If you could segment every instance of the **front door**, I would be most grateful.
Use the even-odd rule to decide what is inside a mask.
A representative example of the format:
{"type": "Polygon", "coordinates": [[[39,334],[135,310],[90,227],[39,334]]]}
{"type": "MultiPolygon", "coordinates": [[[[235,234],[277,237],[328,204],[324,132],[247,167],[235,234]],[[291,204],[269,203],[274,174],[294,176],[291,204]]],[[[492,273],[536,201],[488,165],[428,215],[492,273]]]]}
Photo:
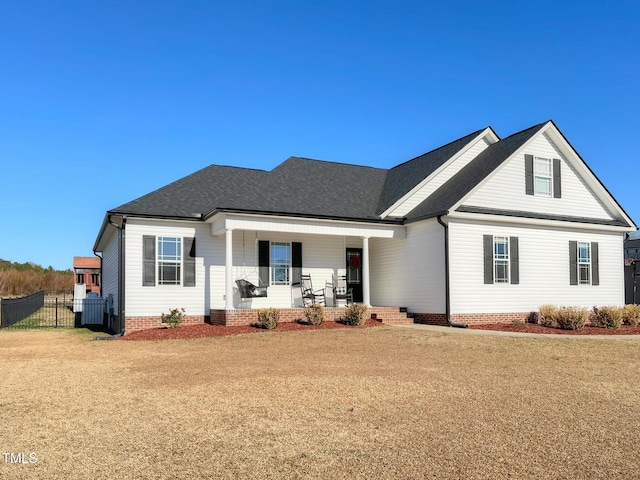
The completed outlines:
{"type": "Polygon", "coordinates": [[[347,289],[352,289],[353,295],[353,302],[360,303],[363,301],[362,270],[362,248],[346,248],[346,273],[347,289]]]}

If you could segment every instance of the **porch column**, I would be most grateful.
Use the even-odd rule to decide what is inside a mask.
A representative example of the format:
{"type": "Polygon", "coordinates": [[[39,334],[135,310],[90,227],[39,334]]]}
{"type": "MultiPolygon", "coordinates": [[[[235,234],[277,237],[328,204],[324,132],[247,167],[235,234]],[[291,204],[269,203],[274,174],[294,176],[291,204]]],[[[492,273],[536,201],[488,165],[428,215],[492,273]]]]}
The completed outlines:
{"type": "Polygon", "coordinates": [[[363,241],[362,245],[363,249],[362,254],[362,276],[363,298],[363,303],[367,306],[371,306],[370,297],[370,290],[369,267],[369,237],[362,237],[363,241]]]}
{"type": "Polygon", "coordinates": [[[225,304],[225,310],[234,310],[233,301],[233,264],[232,235],[233,229],[226,229],[225,232],[225,304]]]}

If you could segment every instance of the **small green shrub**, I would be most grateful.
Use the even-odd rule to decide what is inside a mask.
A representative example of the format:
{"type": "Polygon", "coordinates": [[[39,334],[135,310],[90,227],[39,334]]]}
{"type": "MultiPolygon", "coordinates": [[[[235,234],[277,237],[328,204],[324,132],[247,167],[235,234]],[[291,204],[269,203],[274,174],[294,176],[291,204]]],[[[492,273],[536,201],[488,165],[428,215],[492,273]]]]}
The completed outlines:
{"type": "Polygon", "coordinates": [[[267,308],[259,310],[258,315],[258,325],[262,328],[272,330],[276,328],[280,321],[280,313],[278,309],[272,308],[267,308]]]}
{"type": "Polygon", "coordinates": [[[591,319],[592,323],[597,326],[609,329],[618,329],[621,327],[623,320],[623,311],[622,307],[612,306],[604,306],[600,307],[594,307],[591,319]]]}
{"type": "Polygon", "coordinates": [[[183,321],[185,313],[185,308],[173,308],[175,309],[170,309],[169,313],[162,313],[161,315],[162,323],[167,323],[170,328],[175,328],[179,326],[183,321]]]}
{"type": "Polygon", "coordinates": [[[363,304],[357,304],[356,303],[349,305],[346,309],[344,319],[344,323],[348,325],[354,326],[358,326],[363,325],[366,319],[366,314],[368,310],[367,306],[363,304]]]}
{"type": "Polygon", "coordinates": [[[640,323],[640,305],[628,304],[623,307],[623,319],[624,323],[633,326],[638,326],[640,323]]]}
{"type": "Polygon", "coordinates": [[[312,304],[311,306],[305,308],[305,312],[304,313],[308,324],[316,326],[320,326],[324,321],[324,308],[320,305],[316,304],[312,304]]]}
{"type": "Polygon", "coordinates": [[[584,327],[589,318],[589,309],[582,307],[558,307],[557,321],[558,327],[565,330],[578,330],[584,327]]]}
{"type": "Polygon", "coordinates": [[[537,318],[538,323],[543,326],[557,328],[558,326],[557,317],[558,319],[558,308],[554,305],[546,304],[541,306],[540,306],[537,318]]]}

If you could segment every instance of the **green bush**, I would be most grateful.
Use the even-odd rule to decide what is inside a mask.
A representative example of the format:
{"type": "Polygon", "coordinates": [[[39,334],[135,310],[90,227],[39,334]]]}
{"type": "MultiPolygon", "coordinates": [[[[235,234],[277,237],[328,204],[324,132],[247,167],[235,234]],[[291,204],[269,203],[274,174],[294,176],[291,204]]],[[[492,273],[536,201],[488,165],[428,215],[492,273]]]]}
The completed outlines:
{"type": "Polygon", "coordinates": [[[538,323],[543,326],[557,328],[558,326],[557,317],[558,319],[558,308],[554,305],[545,304],[545,305],[540,306],[537,318],[538,323]]]}
{"type": "Polygon", "coordinates": [[[589,309],[582,307],[558,307],[557,321],[558,327],[565,330],[578,330],[584,327],[589,318],[589,309]]]}
{"type": "Polygon", "coordinates": [[[175,328],[179,326],[183,321],[185,313],[185,308],[174,308],[169,311],[169,313],[162,313],[161,315],[162,323],[167,323],[170,328],[175,328]]]}
{"type": "Polygon", "coordinates": [[[354,304],[349,305],[346,309],[344,319],[344,323],[348,325],[354,326],[358,326],[363,325],[366,319],[366,314],[368,310],[367,306],[363,304],[354,304]]]}
{"type": "Polygon", "coordinates": [[[324,309],[321,305],[313,304],[310,306],[305,308],[305,312],[304,313],[308,324],[316,326],[320,326],[324,321],[324,309]]]}
{"type": "Polygon", "coordinates": [[[612,306],[603,306],[601,307],[594,307],[591,319],[592,323],[597,326],[609,329],[619,329],[623,322],[623,311],[622,307],[612,306]]]}
{"type": "Polygon", "coordinates": [[[280,321],[280,313],[278,309],[272,308],[267,308],[259,310],[258,315],[258,325],[262,328],[272,330],[276,328],[280,321]]]}
{"type": "Polygon", "coordinates": [[[623,319],[624,323],[633,326],[638,326],[640,323],[640,305],[628,304],[623,307],[623,319]]]}

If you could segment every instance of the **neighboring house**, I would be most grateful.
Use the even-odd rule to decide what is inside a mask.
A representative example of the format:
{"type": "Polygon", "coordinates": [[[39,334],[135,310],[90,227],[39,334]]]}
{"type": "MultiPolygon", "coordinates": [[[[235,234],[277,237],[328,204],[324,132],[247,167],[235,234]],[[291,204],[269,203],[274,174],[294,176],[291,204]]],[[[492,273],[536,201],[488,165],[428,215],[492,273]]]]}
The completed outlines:
{"type": "Polygon", "coordinates": [[[637,262],[640,261],[640,239],[636,238],[637,239],[629,239],[625,240],[624,245],[625,275],[625,303],[629,304],[640,303],[640,296],[638,292],[639,283],[638,276],[640,273],[640,267],[637,262]]]}
{"type": "MultiPolygon", "coordinates": [[[[298,282],[301,273],[311,274],[315,288],[321,288],[336,275],[346,275],[356,301],[370,305],[379,318],[394,319],[399,307],[406,307],[416,321],[462,324],[526,319],[543,304],[572,305],[620,305],[624,303],[623,236],[637,227],[551,120],[502,139],[489,126],[390,169],[376,168],[292,157],[270,171],[213,165],[107,212],[93,250],[103,254],[103,295],[112,295],[120,332],[160,325],[160,314],[176,307],[185,307],[188,321],[244,325],[255,320],[259,308],[276,307],[287,321],[301,316],[298,282]],[[241,298],[235,282],[242,279],[268,287],[266,297],[241,298]]],[[[341,309],[328,309],[331,317],[339,314],[341,309]]]]}
{"type": "Polygon", "coordinates": [[[636,238],[637,239],[631,239],[625,240],[624,245],[624,258],[627,259],[640,260],[640,239],[636,238]]]}
{"type": "Polygon", "coordinates": [[[80,285],[85,287],[87,294],[92,292],[100,295],[101,273],[101,269],[100,258],[96,257],[90,257],[74,256],[73,261],[74,276],[75,280],[75,285],[80,285]]]}

